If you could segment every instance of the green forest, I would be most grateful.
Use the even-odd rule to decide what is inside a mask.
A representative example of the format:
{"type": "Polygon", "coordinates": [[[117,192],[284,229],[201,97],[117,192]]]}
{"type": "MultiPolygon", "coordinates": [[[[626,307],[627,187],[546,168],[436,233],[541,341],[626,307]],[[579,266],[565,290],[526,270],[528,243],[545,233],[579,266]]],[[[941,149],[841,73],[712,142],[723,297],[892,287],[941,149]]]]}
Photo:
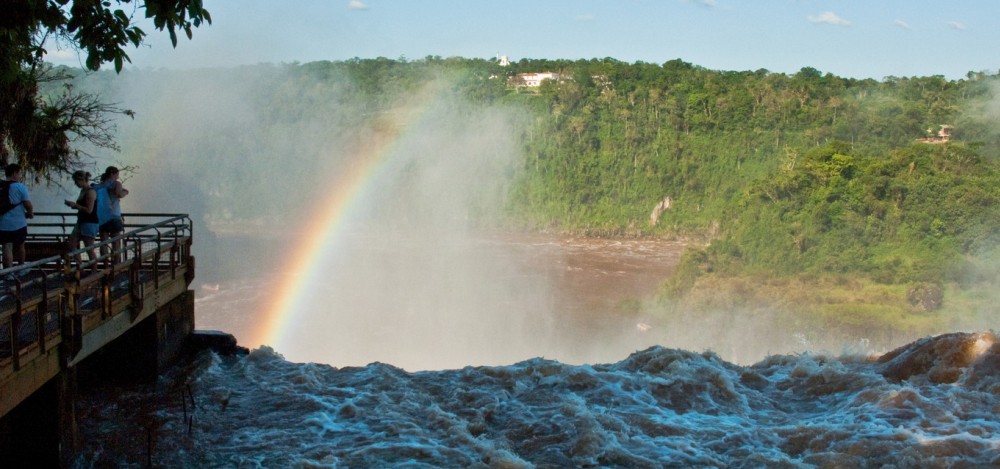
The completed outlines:
{"type": "MultiPolygon", "coordinates": [[[[197,108],[199,83],[223,80],[243,108],[255,110],[252,126],[262,130],[247,136],[248,122],[235,119],[222,130],[190,140],[150,140],[140,132],[121,134],[122,154],[142,153],[162,161],[144,163],[158,168],[175,153],[201,154],[207,178],[197,190],[222,196],[212,199],[236,218],[268,211],[267,207],[244,213],[236,206],[268,171],[288,171],[292,160],[310,152],[299,139],[286,137],[289,128],[336,128],[345,139],[395,109],[399,100],[434,82],[443,81],[461,101],[459,114],[490,108],[517,110],[516,141],[521,157],[507,172],[502,219],[481,220],[492,227],[606,237],[672,237],[691,241],[676,274],[662,284],[662,315],[719,309],[765,310],[818,329],[833,326],[887,336],[968,327],[993,313],[994,287],[1000,283],[1000,126],[1000,75],[974,72],[956,81],[939,76],[872,79],[841,78],[806,66],[796,73],[710,70],[678,59],[659,64],[602,59],[580,60],[521,60],[502,67],[493,60],[428,57],[418,60],[380,58],[183,71],[153,70],[78,74],[74,87],[101,93],[129,84],[182,83],[191,89],[176,105],[197,108]],[[559,76],[536,87],[523,86],[518,74],[551,72],[559,76]],[[243,162],[258,155],[272,167],[258,175],[246,173],[243,162]]],[[[156,121],[157,130],[178,133],[186,123],[156,121]]],[[[125,108],[135,96],[117,94],[125,108]]],[[[311,168],[300,166],[301,177],[308,178],[311,168]]]]}

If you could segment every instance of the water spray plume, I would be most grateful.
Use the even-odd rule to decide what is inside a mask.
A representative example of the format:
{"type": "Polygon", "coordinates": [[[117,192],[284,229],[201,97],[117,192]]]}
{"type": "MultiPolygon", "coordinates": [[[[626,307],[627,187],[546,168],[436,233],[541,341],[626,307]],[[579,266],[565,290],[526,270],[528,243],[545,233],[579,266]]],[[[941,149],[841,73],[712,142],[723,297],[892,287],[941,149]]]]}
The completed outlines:
{"type": "Polygon", "coordinates": [[[365,140],[358,142],[358,148],[345,163],[347,167],[329,185],[332,189],[327,199],[317,204],[317,215],[309,221],[305,231],[305,239],[290,256],[287,265],[279,267],[283,277],[272,304],[266,311],[261,327],[247,341],[249,346],[270,345],[279,348],[284,343],[290,322],[308,306],[300,302],[315,275],[321,275],[319,267],[334,248],[339,229],[357,201],[371,186],[376,185],[380,170],[392,163],[393,147],[421,116],[440,93],[440,88],[432,82],[406,102],[388,112],[378,114],[365,140]]]}

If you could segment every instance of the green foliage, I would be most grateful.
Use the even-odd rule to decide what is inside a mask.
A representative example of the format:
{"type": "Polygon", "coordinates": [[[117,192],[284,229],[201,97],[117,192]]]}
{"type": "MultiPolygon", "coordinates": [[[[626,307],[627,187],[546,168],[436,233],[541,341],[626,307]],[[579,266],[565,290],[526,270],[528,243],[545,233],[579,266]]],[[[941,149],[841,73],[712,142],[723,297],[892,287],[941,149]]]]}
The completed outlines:
{"type": "Polygon", "coordinates": [[[755,184],[743,204],[750,216],[742,217],[726,239],[741,246],[748,266],[759,266],[778,272],[847,273],[862,274],[887,284],[917,281],[952,281],[961,273],[963,259],[996,243],[996,224],[1000,219],[1000,209],[996,204],[998,178],[994,166],[960,143],[938,146],[915,144],[891,151],[887,158],[854,153],[843,143],[835,142],[808,150],[801,164],[755,184]]]}
{"type": "MultiPolygon", "coordinates": [[[[259,78],[244,94],[264,127],[264,136],[243,136],[240,125],[182,150],[212,155],[205,161],[224,174],[240,174],[240,159],[220,161],[217,156],[241,147],[240,155],[253,155],[263,142],[278,142],[289,151],[273,162],[276,171],[300,166],[289,163],[309,151],[296,140],[281,141],[286,130],[303,126],[342,130],[342,138],[370,123],[428,83],[443,76],[470,104],[469,112],[495,105],[523,110],[525,132],[513,140],[525,156],[508,175],[513,178],[504,209],[510,226],[597,235],[670,235],[712,240],[708,248],[686,257],[669,289],[679,295],[704,276],[772,275],[859,276],[887,284],[970,282],[970,259],[980,252],[992,252],[1000,239],[1000,181],[997,169],[1000,142],[993,102],[1000,77],[981,73],[954,82],[938,77],[888,78],[882,81],[841,78],[807,67],[792,75],[758,71],[712,71],[676,59],[663,64],[625,63],[610,58],[572,61],[526,59],[505,68],[490,60],[430,57],[413,61],[382,58],[196,72],[259,78]],[[544,84],[536,93],[523,93],[506,84],[517,73],[555,71],[565,78],[544,84]],[[915,142],[943,124],[955,125],[952,142],[935,145],[915,142]],[[649,220],[656,205],[668,197],[672,202],[653,225],[649,220]]],[[[211,183],[241,187],[225,177],[211,183]]]]}
{"type": "Polygon", "coordinates": [[[667,298],[675,298],[682,297],[693,288],[701,275],[711,270],[708,264],[708,257],[703,250],[689,249],[682,256],[675,272],[664,284],[661,290],[665,294],[667,298]]]}
{"type": "Polygon", "coordinates": [[[104,0],[20,0],[4,3],[4,19],[0,24],[0,150],[0,163],[18,162],[36,177],[49,177],[50,173],[69,172],[81,164],[81,149],[72,141],[79,139],[95,146],[116,149],[109,125],[111,114],[132,115],[114,105],[102,102],[93,95],[77,93],[67,86],[54,100],[39,88],[47,82],[66,80],[62,74],[54,73],[44,62],[46,40],[51,40],[84,52],[86,68],[97,71],[103,63],[112,63],[118,73],[129,58],[125,47],[140,45],[147,34],[135,25],[132,14],[136,8],[144,8],[146,17],[153,19],[155,29],[167,31],[176,47],[176,30],[182,30],[190,39],[193,28],[211,20],[210,14],[203,8],[201,0],[104,0]]]}
{"type": "MultiPolygon", "coordinates": [[[[976,290],[987,276],[977,256],[1000,245],[1000,182],[997,172],[1000,153],[994,99],[1000,76],[972,74],[968,80],[948,81],[940,77],[889,78],[884,81],[842,79],[807,68],[792,76],[766,72],[717,72],[675,60],[661,66],[604,61],[547,63],[540,65],[572,75],[574,79],[552,84],[532,100],[541,117],[535,137],[526,143],[524,174],[511,199],[511,211],[534,226],[573,232],[654,235],[671,234],[712,240],[707,249],[694,249],[683,257],[676,273],[664,284],[664,295],[677,301],[695,293],[707,279],[760,277],[857,278],[888,285],[953,284],[976,290]],[[952,141],[942,144],[915,143],[944,124],[955,125],[952,141]],[[666,196],[674,202],[654,226],[648,223],[650,212],[666,196]]],[[[855,318],[858,331],[870,328],[892,336],[890,329],[927,333],[943,319],[911,315],[903,295],[898,292],[885,301],[865,297],[837,307],[843,300],[802,300],[803,309],[821,329],[837,317],[855,318]]]]}

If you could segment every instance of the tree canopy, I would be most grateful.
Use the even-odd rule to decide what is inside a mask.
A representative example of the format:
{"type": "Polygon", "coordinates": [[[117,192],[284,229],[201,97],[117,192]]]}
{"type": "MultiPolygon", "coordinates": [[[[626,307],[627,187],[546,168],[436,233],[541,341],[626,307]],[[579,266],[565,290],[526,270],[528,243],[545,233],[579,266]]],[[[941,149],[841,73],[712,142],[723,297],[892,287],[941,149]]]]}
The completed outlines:
{"type": "MultiPolygon", "coordinates": [[[[792,75],[762,71],[714,71],[674,59],[661,65],[600,59],[572,61],[524,60],[503,68],[491,60],[430,57],[420,60],[362,59],[179,72],[131,73],[132,86],[172,96],[171,102],[190,102],[215,110],[233,107],[224,97],[239,101],[241,113],[183,119],[144,119],[121,137],[123,152],[133,159],[145,154],[172,161],[185,155],[185,166],[199,174],[215,174],[198,182],[213,215],[244,219],[275,216],[274,223],[292,222],[279,201],[244,204],[262,184],[275,188],[274,172],[302,171],[282,192],[324,173],[300,162],[328,160],[312,152],[307,128],[340,135],[363,135],[430,81],[448,77],[450,88],[466,98],[469,113],[503,107],[523,116],[509,140],[523,155],[506,174],[505,221],[517,229],[561,231],[602,236],[679,236],[710,239],[713,245],[700,262],[718,273],[761,272],[862,275],[887,284],[968,280],[966,256],[991,252],[1000,240],[1000,158],[1000,131],[992,124],[1000,75],[978,74],[967,80],[946,80],[938,76],[860,80],[839,77],[807,67],[792,75]],[[528,89],[504,78],[523,73],[556,70],[563,77],[528,89]],[[950,142],[927,143],[928,129],[936,132],[943,125],[951,129],[950,142]],[[651,223],[651,213],[667,197],[671,208],[651,223]],[[196,83],[203,92],[195,95],[171,83],[196,83]],[[165,141],[159,135],[184,136],[165,141]]],[[[74,83],[81,89],[121,84],[109,70],[74,83]]]]}
{"type": "Polygon", "coordinates": [[[271,64],[183,71],[147,70],[116,78],[111,69],[78,77],[78,89],[141,89],[164,98],[136,104],[146,118],[124,128],[119,140],[129,163],[180,177],[186,192],[199,194],[197,210],[221,229],[265,223],[290,227],[300,220],[281,198],[259,197],[260,186],[284,195],[327,185],[366,141],[391,133],[390,123],[432,82],[448,92],[449,119],[426,119],[451,140],[465,144],[460,152],[430,151],[422,145],[393,153],[408,156],[390,190],[380,191],[382,215],[395,221],[435,216],[398,201],[424,201],[440,195],[418,182],[431,166],[478,155],[503,165],[486,178],[439,179],[440,185],[473,183],[461,222],[480,227],[604,236],[675,236],[695,241],[663,288],[666,313],[683,321],[741,311],[791,324],[837,343],[830,326],[839,323],[846,334],[888,341],[903,334],[921,336],[934,330],[978,327],[979,311],[992,311],[1000,270],[1000,133],[996,125],[1000,73],[977,72],[956,81],[939,77],[889,77],[881,81],[844,78],[806,67],[795,73],[711,70],[679,60],[656,64],[599,59],[569,61],[525,59],[503,67],[493,60],[431,57],[416,60],[380,58],[298,64],[271,64]],[[503,140],[467,136],[469,117],[500,111],[506,116],[503,140]],[[520,86],[514,76],[554,70],[562,78],[533,87],[520,86]],[[947,128],[949,139],[928,138],[947,128]],[[651,217],[665,199],[670,207],[651,217]],[[188,114],[196,104],[203,112],[188,114]]]}
{"type": "Polygon", "coordinates": [[[5,4],[5,12],[0,22],[0,163],[18,162],[36,177],[48,177],[51,173],[69,171],[79,164],[82,154],[70,143],[82,139],[100,147],[116,148],[111,132],[113,125],[108,113],[130,113],[92,95],[75,92],[70,85],[53,97],[45,97],[38,91],[40,83],[64,78],[45,64],[46,44],[56,44],[81,50],[87,69],[98,70],[104,63],[113,63],[116,71],[120,72],[125,62],[130,60],[126,48],[140,45],[147,35],[136,23],[141,20],[136,15],[141,9],[157,30],[167,30],[175,47],[179,31],[191,38],[193,29],[212,19],[199,0],[22,0],[5,4]]]}

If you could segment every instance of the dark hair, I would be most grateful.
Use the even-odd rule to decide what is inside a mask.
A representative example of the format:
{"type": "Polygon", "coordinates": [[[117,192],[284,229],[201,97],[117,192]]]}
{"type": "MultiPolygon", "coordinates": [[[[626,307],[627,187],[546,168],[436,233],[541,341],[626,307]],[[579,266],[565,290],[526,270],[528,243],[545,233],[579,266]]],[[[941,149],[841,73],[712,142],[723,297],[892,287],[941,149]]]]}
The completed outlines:
{"type": "Polygon", "coordinates": [[[114,166],[108,166],[105,171],[103,175],[110,175],[115,174],[119,172],[118,168],[114,166]]]}
{"type": "Polygon", "coordinates": [[[4,167],[5,176],[10,177],[17,173],[21,171],[20,165],[16,163],[11,163],[4,167]]]}
{"type": "Polygon", "coordinates": [[[90,173],[80,170],[78,170],[74,172],[72,176],[73,180],[75,180],[88,181],[91,177],[90,173]]]}

